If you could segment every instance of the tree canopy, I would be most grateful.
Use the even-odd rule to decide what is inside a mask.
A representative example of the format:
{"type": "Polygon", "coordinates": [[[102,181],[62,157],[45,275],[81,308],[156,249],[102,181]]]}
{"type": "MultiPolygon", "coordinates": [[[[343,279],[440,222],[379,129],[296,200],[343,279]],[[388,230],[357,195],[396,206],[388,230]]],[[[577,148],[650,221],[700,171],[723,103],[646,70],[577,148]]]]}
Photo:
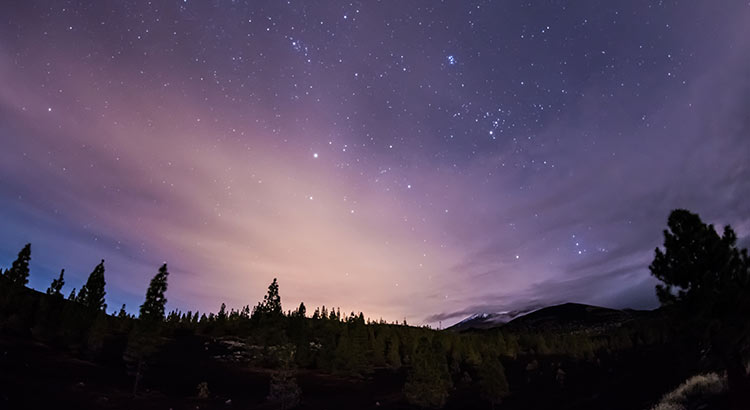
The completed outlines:
{"type": "Polygon", "coordinates": [[[255,313],[268,316],[281,316],[283,312],[281,304],[281,299],[279,293],[279,286],[276,278],[275,277],[270,285],[269,285],[267,294],[264,297],[263,301],[258,304],[255,309],[255,313]]]}
{"type": "Polygon", "coordinates": [[[664,306],[679,303],[688,304],[695,307],[705,307],[706,301],[718,301],[717,295],[726,295],[740,289],[746,289],[748,285],[748,257],[746,248],[740,251],[736,246],[737,236],[730,226],[725,226],[723,235],[719,236],[713,226],[705,224],[698,215],[682,209],[671,211],[668,221],[669,230],[664,230],[664,251],[656,247],[655,257],[649,268],[652,274],[663,283],[656,286],[657,297],[664,306]]]}
{"type": "Polygon", "coordinates": [[[105,296],[106,295],[104,273],[105,271],[103,258],[100,263],[95,268],[93,272],[89,276],[85,285],[81,287],[80,291],[76,297],[76,301],[93,310],[102,310],[106,309],[105,296]]]}
{"type": "Polygon", "coordinates": [[[31,257],[31,244],[27,243],[18,254],[17,259],[12,264],[10,269],[6,270],[5,275],[6,279],[14,284],[24,286],[28,283],[29,271],[29,264],[31,257]]]}
{"type": "Polygon", "coordinates": [[[306,307],[304,304],[304,302],[301,302],[298,308],[294,313],[296,316],[304,318],[305,316],[306,318],[306,307]]]}
{"type": "Polygon", "coordinates": [[[438,339],[431,341],[426,337],[421,337],[417,345],[412,361],[412,367],[404,387],[404,394],[409,402],[423,408],[442,408],[445,404],[452,386],[448,367],[438,339]]]}
{"type": "Polygon", "coordinates": [[[46,292],[49,295],[58,296],[62,296],[61,291],[65,283],[64,278],[64,274],[65,270],[62,269],[58,278],[53,280],[50,286],[46,292]]]}
{"type": "Polygon", "coordinates": [[[712,225],[704,223],[698,215],[683,209],[673,210],[668,219],[668,230],[664,230],[664,251],[656,247],[654,260],[649,267],[652,274],[663,283],[656,286],[656,293],[663,306],[669,306],[690,335],[696,338],[708,347],[708,352],[726,366],[730,393],[735,404],[732,408],[745,408],[738,404],[750,402],[750,380],[744,361],[750,342],[750,328],[747,319],[750,314],[750,260],[747,249],[737,249],[737,235],[730,226],[725,226],[721,237],[712,225]]]}
{"type": "Polygon", "coordinates": [[[490,402],[493,409],[496,404],[501,403],[502,399],[509,394],[509,388],[505,373],[505,369],[496,354],[488,354],[483,359],[479,366],[479,383],[480,393],[483,398],[490,402]]]}
{"type": "Polygon", "coordinates": [[[166,263],[160,267],[158,272],[152,279],[146,293],[146,297],[144,302],[140,307],[140,318],[149,322],[159,322],[164,319],[166,300],[165,294],[167,287],[167,278],[169,274],[166,263]]]}

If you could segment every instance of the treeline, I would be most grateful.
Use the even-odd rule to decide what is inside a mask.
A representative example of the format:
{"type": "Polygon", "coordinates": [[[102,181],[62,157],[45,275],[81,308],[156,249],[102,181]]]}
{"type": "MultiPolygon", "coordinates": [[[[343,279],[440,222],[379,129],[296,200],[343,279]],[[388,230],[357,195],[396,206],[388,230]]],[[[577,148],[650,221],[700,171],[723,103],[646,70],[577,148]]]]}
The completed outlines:
{"type": "Polygon", "coordinates": [[[365,375],[378,369],[407,373],[402,393],[410,403],[424,407],[438,408],[443,406],[454,388],[470,386],[488,403],[498,404],[510,391],[503,362],[522,356],[564,356],[582,360],[593,360],[598,352],[613,352],[639,345],[661,342],[666,337],[657,326],[635,324],[618,328],[604,334],[580,332],[506,332],[499,330],[459,333],[366,320],[363,313],[342,315],[339,309],[319,307],[310,315],[304,303],[292,310],[283,311],[278,281],[273,279],[264,298],[253,307],[247,305],[239,309],[228,309],[223,303],[217,313],[165,311],[168,273],[167,264],[162,265],[151,281],[137,316],[127,314],[124,304],[117,315],[106,315],[104,261],[97,265],[79,292],[73,290],[67,298],[63,297],[64,271],[53,281],[45,295],[27,288],[31,247],[26,245],[11,266],[0,275],[0,325],[3,331],[36,338],[96,359],[107,360],[123,366],[134,379],[133,394],[137,394],[140,381],[148,372],[148,363],[175,340],[187,337],[202,337],[212,341],[214,347],[232,350],[225,357],[229,360],[243,360],[254,366],[275,369],[270,396],[293,402],[299,399],[300,391],[294,378],[295,369],[308,369],[352,375],[365,375]]]}

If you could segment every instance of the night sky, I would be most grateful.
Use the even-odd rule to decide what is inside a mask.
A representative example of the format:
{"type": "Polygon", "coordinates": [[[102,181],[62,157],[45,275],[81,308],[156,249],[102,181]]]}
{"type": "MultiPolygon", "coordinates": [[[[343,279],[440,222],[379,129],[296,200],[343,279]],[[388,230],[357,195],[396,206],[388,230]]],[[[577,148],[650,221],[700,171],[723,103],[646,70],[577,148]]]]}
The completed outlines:
{"type": "Polygon", "coordinates": [[[222,302],[233,308],[258,303],[273,278],[278,277],[285,310],[304,300],[309,309],[324,304],[378,318],[446,326],[473,313],[494,312],[572,301],[613,307],[654,308],[657,304],[648,268],[671,208],[688,208],[715,225],[732,224],[746,247],[750,233],[750,10],[748,0],[696,1],[305,1],[165,0],[143,1],[7,0],[0,2],[0,266],[9,266],[24,243],[32,242],[31,286],[43,291],[62,267],[66,269],[65,295],[82,284],[101,258],[105,259],[109,311],[125,303],[135,313],[149,281],[164,260],[170,265],[168,309],[216,311],[222,302]]]}

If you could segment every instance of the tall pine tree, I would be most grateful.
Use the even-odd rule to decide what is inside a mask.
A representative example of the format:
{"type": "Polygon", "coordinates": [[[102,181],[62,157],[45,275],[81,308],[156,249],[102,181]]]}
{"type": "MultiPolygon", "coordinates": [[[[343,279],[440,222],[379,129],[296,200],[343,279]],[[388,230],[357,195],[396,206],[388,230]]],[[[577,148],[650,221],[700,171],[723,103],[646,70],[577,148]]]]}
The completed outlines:
{"type": "Polygon", "coordinates": [[[656,286],[656,293],[662,305],[667,307],[685,335],[693,339],[694,343],[708,344],[708,354],[726,365],[730,408],[747,409],[750,402],[750,374],[746,366],[750,328],[747,324],[750,316],[750,255],[747,250],[738,248],[737,235],[729,225],[725,226],[721,236],[712,225],[704,223],[699,215],[683,209],[676,209],[670,213],[667,223],[669,229],[664,231],[664,251],[656,247],[654,259],[649,268],[653,276],[662,282],[656,286]]]}
{"type": "Polygon", "coordinates": [[[53,280],[50,286],[46,292],[49,295],[58,296],[62,297],[61,290],[65,283],[64,278],[64,269],[62,269],[60,273],[59,278],[53,280]]]}
{"type": "Polygon", "coordinates": [[[306,317],[306,308],[304,304],[304,302],[301,302],[296,312],[296,316],[301,317],[306,317]]]}
{"type": "Polygon", "coordinates": [[[279,293],[279,286],[275,277],[272,282],[269,286],[267,294],[264,298],[262,305],[262,309],[263,313],[274,316],[278,316],[282,314],[281,299],[279,293]]]}
{"type": "Polygon", "coordinates": [[[95,268],[93,272],[89,276],[85,285],[80,290],[76,298],[76,301],[93,310],[102,310],[106,309],[105,296],[106,295],[104,274],[105,270],[104,265],[104,259],[95,268]]]}
{"type": "Polygon", "coordinates": [[[27,243],[19,253],[17,259],[13,262],[12,267],[8,270],[6,270],[5,277],[12,283],[17,285],[24,286],[28,283],[30,255],[31,253],[30,243],[27,243]]]}
{"type": "Polygon", "coordinates": [[[159,272],[153,277],[147,290],[145,302],[140,307],[140,319],[149,322],[160,322],[164,319],[165,307],[167,300],[164,294],[167,289],[167,278],[169,274],[166,263],[159,268],[159,272]]]}

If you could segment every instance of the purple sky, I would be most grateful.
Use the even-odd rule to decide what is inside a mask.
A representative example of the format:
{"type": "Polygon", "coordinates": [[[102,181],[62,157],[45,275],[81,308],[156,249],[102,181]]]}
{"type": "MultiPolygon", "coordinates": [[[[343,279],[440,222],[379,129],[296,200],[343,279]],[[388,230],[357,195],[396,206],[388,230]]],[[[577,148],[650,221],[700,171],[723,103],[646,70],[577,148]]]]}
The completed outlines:
{"type": "Polygon", "coordinates": [[[447,325],[473,313],[501,311],[571,301],[615,307],[652,308],[657,304],[648,268],[671,208],[688,208],[715,225],[731,224],[747,247],[750,230],[750,5],[748,1],[548,1],[527,3],[503,1],[136,1],[24,1],[0,3],[0,266],[8,266],[25,242],[32,242],[31,286],[44,290],[61,268],[66,268],[66,292],[79,287],[100,259],[105,258],[109,310],[126,303],[132,313],[142,301],[149,280],[165,260],[170,266],[169,309],[216,311],[222,301],[235,308],[260,301],[273,277],[278,277],[286,310],[304,300],[309,309],[323,304],[390,320],[447,325]]]}

